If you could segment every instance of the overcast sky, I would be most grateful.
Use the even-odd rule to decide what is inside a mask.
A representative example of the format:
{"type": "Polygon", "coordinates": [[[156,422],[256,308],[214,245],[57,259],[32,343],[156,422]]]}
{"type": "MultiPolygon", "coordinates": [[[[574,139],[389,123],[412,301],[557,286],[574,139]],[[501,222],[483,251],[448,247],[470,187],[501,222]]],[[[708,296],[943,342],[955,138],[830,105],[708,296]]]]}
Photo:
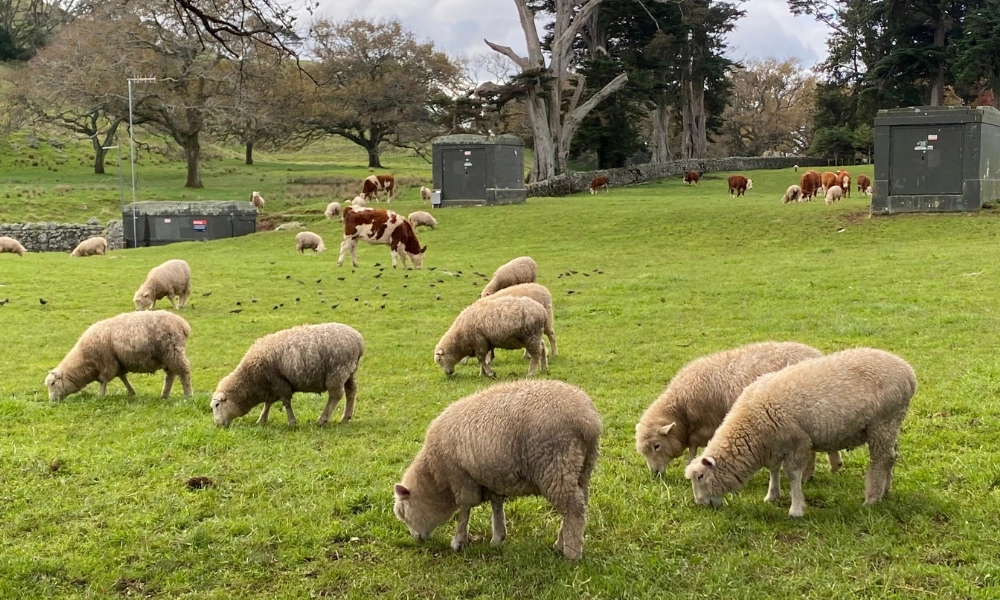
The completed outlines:
{"type": "MultiPolygon", "coordinates": [[[[513,0],[319,0],[321,16],[337,21],[352,18],[397,18],[407,27],[417,32],[421,39],[433,41],[436,47],[450,54],[469,55],[488,51],[482,39],[510,46],[522,54],[525,44],[513,0]]],[[[825,28],[809,18],[795,18],[788,11],[785,0],[755,0],[742,3],[747,15],[739,21],[737,29],[729,36],[731,57],[735,59],[774,57],[780,59],[797,56],[805,67],[810,67],[825,57],[825,28]]]]}

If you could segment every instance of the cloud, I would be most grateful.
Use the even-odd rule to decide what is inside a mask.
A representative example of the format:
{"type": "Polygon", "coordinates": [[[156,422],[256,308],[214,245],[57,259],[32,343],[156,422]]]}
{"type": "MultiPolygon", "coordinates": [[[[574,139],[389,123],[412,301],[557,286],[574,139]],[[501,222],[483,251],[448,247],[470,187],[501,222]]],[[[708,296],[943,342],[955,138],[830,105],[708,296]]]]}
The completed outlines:
{"type": "Polygon", "coordinates": [[[798,58],[805,67],[811,67],[825,59],[827,55],[826,42],[827,28],[809,17],[796,17],[791,15],[784,0],[754,0],[743,5],[747,15],[737,23],[737,27],[728,37],[730,47],[729,56],[737,61],[746,58],[761,59],[771,57],[781,60],[793,57],[798,58]]]}

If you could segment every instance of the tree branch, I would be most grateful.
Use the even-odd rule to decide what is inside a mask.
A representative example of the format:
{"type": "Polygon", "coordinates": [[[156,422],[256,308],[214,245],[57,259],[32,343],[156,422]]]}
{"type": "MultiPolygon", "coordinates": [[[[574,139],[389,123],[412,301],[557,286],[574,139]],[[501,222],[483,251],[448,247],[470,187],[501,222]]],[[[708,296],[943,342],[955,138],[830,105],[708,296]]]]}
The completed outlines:
{"type": "Polygon", "coordinates": [[[529,60],[518,55],[509,47],[505,46],[501,46],[484,39],[485,44],[495,51],[511,59],[517,66],[523,70],[529,70],[530,66],[529,60]]]}

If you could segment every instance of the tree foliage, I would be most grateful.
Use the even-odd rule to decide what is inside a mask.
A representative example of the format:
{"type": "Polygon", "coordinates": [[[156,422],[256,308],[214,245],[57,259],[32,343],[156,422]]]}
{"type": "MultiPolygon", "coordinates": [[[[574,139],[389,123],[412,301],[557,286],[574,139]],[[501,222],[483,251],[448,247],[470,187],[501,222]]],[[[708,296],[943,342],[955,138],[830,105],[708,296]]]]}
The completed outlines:
{"type": "Polygon", "coordinates": [[[801,153],[809,147],[812,133],[815,80],[812,74],[803,70],[797,60],[791,59],[779,62],[773,58],[762,61],[747,61],[743,68],[732,71],[730,101],[724,116],[725,129],[731,154],[743,156],[758,156],[770,152],[801,153]]]}

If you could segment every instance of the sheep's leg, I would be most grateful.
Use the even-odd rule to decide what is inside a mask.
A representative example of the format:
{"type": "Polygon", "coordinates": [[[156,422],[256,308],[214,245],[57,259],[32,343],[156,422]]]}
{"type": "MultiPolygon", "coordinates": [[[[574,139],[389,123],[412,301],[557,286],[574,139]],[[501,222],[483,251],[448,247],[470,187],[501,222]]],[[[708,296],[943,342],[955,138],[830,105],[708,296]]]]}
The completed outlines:
{"type": "Polygon", "coordinates": [[[688,465],[696,458],[697,454],[697,445],[691,445],[688,450],[688,465]]]}
{"type": "Polygon", "coordinates": [[[289,425],[297,425],[297,420],[292,410],[291,402],[291,398],[281,400],[284,407],[286,413],[286,417],[289,425]]]}
{"type": "Polygon", "coordinates": [[[181,308],[185,307],[190,294],[190,289],[186,288],[180,293],[179,300],[179,305],[181,308]]]}
{"type": "Polygon", "coordinates": [[[343,386],[335,385],[329,388],[328,392],[329,396],[328,401],[324,410],[317,422],[317,425],[321,426],[326,424],[339,402],[344,391],[343,386]]]}
{"type": "Polygon", "coordinates": [[[480,375],[495,378],[496,376],[495,372],[491,369],[490,364],[488,359],[490,350],[483,347],[475,349],[477,361],[479,361],[481,368],[480,375]]]}
{"type": "Polygon", "coordinates": [[[554,329],[550,323],[545,333],[547,338],[548,338],[551,349],[551,353],[552,357],[557,357],[557,348],[555,334],[554,329]]]}
{"type": "Polygon", "coordinates": [[[105,381],[100,381],[98,394],[98,398],[103,398],[106,394],[106,390],[107,382],[105,381]]]}
{"type": "Polygon", "coordinates": [[[492,534],[491,545],[496,546],[500,546],[506,538],[507,533],[506,528],[506,522],[504,508],[504,496],[494,495],[491,497],[492,519],[492,534]]]}
{"type": "Polygon", "coordinates": [[[581,558],[583,553],[584,532],[586,521],[586,495],[582,489],[577,487],[562,497],[557,497],[553,503],[555,509],[562,517],[562,521],[555,545],[556,551],[561,551],[567,559],[575,560],[581,558]]]}
{"type": "Polygon", "coordinates": [[[764,498],[764,502],[776,502],[780,497],[780,464],[769,467],[770,477],[768,491],[764,498]]]}
{"type": "Polygon", "coordinates": [[[804,513],[805,501],[804,495],[802,489],[803,476],[809,461],[809,457],[812,456],[814,461],[815,455],[809,447],[797,450],[794,454],[787,457],[784,462],[785,471],[789,478],[791,498],[791,506],[789,510],[789,516],[794,517],[802,517],[804,513]]]}
{"type": "Polygon", "coordinates": [[[832,452],[828,454],[828,458],[832,473],[837,473],[841,469],[843,462],[839,452],[832,452]]]}
{"type": "Polygon", "coordinates": [[[898,424],[893,431],[890,427],[882,427],[870,433],[868,443],[870,458],[870,465],[866,475],[865,488],[865,505],[871,505],[881,501],[891,483],[891,475],[895,461],[895,445],[898,434],[898,424]]]}
{"type": "Polygon", "coordinates": [[[811,480],[815,472],[815,453],[810,453],[810,457],[803,473],[803,480],[807,481],[811,480]]]}
{"type": "Polygon", "coordinates": [[[131,397],[137,395],[134,389],[128,380],[126,373],[122,372],[124,373],[119,374],[119,378],[125,386],[128,396],[131,397]]]}
{"type": "Polygon", "coordinates": [[[456,551],[461,550],[468,541],[469,537],[468,529],[468,525],[471,507],[462,505],[459,509],[459,516],[456,531],[451,541],[451,548],[456,551]]]}
{"type": "Polygon", "coordinates": [[[256,422],[258,425],[262,425],[266,424],[269,415],[269,411],[272,403],[270,402],[265,402],[261,414],[256,422]]]}
{"type": "Polygon", "coordinates": [[[346,394],[345,408],[341,423],[345,423],[351,420],[353,416],[354,406],[357,391],[357,387],[353,373],[347,380],[344,385],[346,394]]]}
{"type": "Polygon", "coordinates": [[[169,397],[175,377],[175,374],[170,371],[167,371],[164,385],[161,394],[161,399],[166,399],[169,397]]]}
{"type": "Polygon", "coordinates": [[[178,308],[177,303],[175,299],[175,295],[172,291],[166,295],[166,297],[169,301],[170,302],[173,309],[175,310],[178,308]]]}

